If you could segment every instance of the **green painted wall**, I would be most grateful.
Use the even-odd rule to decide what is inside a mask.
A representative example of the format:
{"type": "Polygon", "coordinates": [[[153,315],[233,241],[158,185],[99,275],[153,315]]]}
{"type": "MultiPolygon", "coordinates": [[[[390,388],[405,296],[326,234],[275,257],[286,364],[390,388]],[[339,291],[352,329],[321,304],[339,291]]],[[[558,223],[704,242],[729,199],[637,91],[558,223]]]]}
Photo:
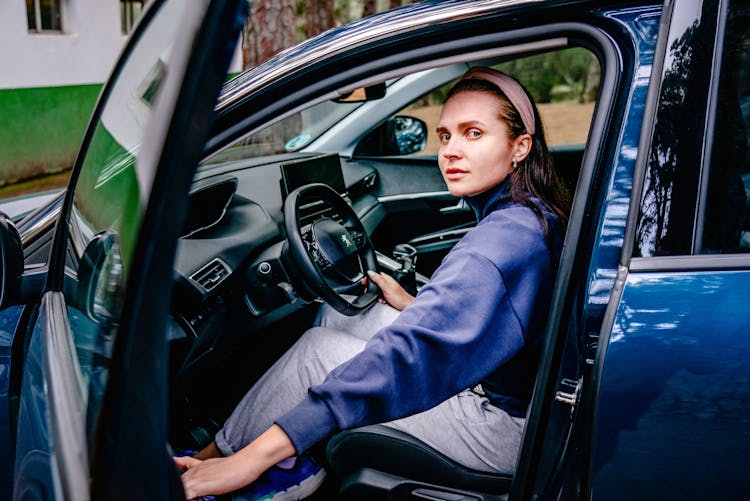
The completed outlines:
{"type": "Polygon", "coordinates": [[[101,84],[71,86],[0,90],[0,186],[26,179],[65,170],[72,166],[92,111],[101,88],[101,84]]]}

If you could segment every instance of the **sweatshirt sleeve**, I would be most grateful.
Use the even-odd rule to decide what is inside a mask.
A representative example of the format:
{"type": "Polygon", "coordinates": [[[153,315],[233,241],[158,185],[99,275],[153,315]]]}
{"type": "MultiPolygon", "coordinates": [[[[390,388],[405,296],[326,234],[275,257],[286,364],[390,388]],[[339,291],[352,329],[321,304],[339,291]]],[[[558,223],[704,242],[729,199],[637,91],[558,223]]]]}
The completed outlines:
{"type": "MultiPolygon", "coordinates": [[[[430,282],[392,324],[379,331],[368,343],[364,351],[332,371],[321,384],[310,388],[307,398],[277,421],[290,438],[298,452],[302,452],[319,441],[340,430],[393,420],[427,410],[479,381],[516,354],[524,346],[525,324],[519,317],[513,303],[535,301],[536,290],[522,291],[511,296],[505,274],[526,284],[535,284],[549,259],[534,259],[527,248],[523,258],[512,258],[501,269],[483,254],[472,251],[472,246],[459,246],[450,252],[430,282]]],[[[522,303],[521,310],[528,311],[534,307],[522,303]]]]}

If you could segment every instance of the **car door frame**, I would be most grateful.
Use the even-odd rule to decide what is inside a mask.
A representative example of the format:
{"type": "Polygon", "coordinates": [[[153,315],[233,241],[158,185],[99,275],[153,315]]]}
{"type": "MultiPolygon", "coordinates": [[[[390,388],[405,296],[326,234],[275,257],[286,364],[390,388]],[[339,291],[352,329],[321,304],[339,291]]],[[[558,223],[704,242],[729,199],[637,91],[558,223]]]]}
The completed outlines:
{"type": "MultiPolygon", "coordinates": [[[[126,492],[136,497],[162,498],[185,497],[167,451],[166,416],[167,355],[165,329],[171,291],[172,265],[180,221],[184,220],[188,189],[214,115],[214,106],[247,12],[245,0],[205,0],[187,9],[170,54],[170,69],[162,83],[138,161],[152,166],[155,173],[153,189],[147,203],[126,291],[122,320],[114,348],[109,378],[93,447],[87,448],[85,433],[85,407],[80,372],[67,318],[65,300],[65,262],[68,237],[68,225],[78,173],[109,94],[133,47],[147,28],[157,9],[166,2],[156,0],[146,10],[101,93],[75,164],[62,212],[56,227],[48,277],[37,327],[45,362],[44,380],[49,390],[49,423],[54,454],[52,458],[53,483],[41,488],[54,498],[77,499],[108,499],[122,496],[126,492]]],[[[37,486],[28,483],[14,487],[25,495],[36,492],[37,486]]]]}
{"type": "MultiPolygon", "coordinates": [[[[560,359],[566,338],[561,329],[564,317],[571,313],[576,293],[587,286],[588,274],[588,258],[578,248],[583,248],[595,239],[593,232],[600,213],[599,204],[604,191],[588,187],[603,185],[610,171],[613,156],[619,153],[613,146],[621,131],[617,123],[620,107],[628,98],[629,87],[620,83],[623,77],[618,70],[634,63],[619,54],[610,32],[585,23],[549,21],[548,25],[541,22],[530,28],[511,29],[483,36],[485,44],[512,45],[512,41],[542,38],[540,33],[553,38],[553,33],[564,32],[589,40],[595,53],[599,55],[603,72],[600,95],[590,131],[571,218],[572,223],[568,230],[549,322],[548,341],[544,349],[535,395],[551,395],[550,400],[534,397],[543,407],[532,412],[526,426],[524,446],[530,449],[522,458],[514,483],[512,497],[524,499],[535,489],[536,473],[534,458],[538,459],[544,451],[547,419],[560,383],[559,374],[560,359]],[[570,285],[575,275],[577,284],[570,285]]],[[[309,67],[299,71],[299,76],[290,70],[288,80],[275,87],[271,95],[283,95],[272,104],[261,109],[248,104],[261,99],[267,91],[259,83],[257,89],[250,91],[248,100],[234,100],[221,117],[222,128],[209,143],[213,151],[239,137],[238,131],[257,128],[273,115],[280,117],[287,116],[309,95],[336,95],[336,89],[343,86],[363,83],[383,76],[363,76],[369,69],[358,69],[354,64],[342,64],[349,69],[346,74],[319,80],[309,79],[308,75],[314,73],[309,67]]],[[[386,67],[406,64],[417,57],[412,53],[405,51],[389,55],[386,62],[380,62],[386,67]]],[[[463,47],[452,47],[453,54],[471,52],[472,42],[465,39],[463,47]]],[[[521,22],[525,17],[516,12],[515,22],[521,22]]],[[[368,54],[370,61],[378,60],[373,54],[368,54]]],[[[635,73],[628,73],[628,77],[636,79],[635,73]]],[[[433,55],[440,50],[435,46],[433,55]]],[[[456,42],[441,40],[447,44],[456,42]]],[[[261,72],[258,82],[263,81],[261,72]]]]}

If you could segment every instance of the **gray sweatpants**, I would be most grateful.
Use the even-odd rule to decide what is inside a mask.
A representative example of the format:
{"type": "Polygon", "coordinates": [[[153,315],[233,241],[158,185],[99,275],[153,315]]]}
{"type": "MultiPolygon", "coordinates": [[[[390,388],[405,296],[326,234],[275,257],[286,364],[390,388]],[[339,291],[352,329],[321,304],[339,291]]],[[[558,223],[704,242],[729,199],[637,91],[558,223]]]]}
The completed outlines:
{"type": "MultiPolygon", "coordinates": [[[[319,316],[319,326],[309,330],[282,356],[246,394],[215,438],[218,447],[226,456],[234,453],[252,441],[306,396],[309,387],[321,383],[330,371],[363,350],[368,339],[383,326],[387,325],[397,317],[398,311],[386,305],[376,303],[371,309],[355,317],[347,317],[324,305],[319,316]]],[[[415,415],[383,424],[411,435],[468,468],[481,471],[510,473],[514,471],[525,419],[512,417],[490,403],[487,398],[469,390],[465,390],[431,409],[415,415]]]]}

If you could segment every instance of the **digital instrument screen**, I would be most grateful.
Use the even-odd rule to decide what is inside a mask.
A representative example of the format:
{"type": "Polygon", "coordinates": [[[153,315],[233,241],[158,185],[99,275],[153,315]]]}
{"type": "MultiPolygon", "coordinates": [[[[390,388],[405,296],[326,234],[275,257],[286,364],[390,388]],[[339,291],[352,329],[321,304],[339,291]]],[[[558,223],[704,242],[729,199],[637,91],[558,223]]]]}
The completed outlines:
{"type": "Polygon", "coordinates": [[[322,183],[328,185],[341,195],[346,195],[346,188],[340,161],[338,154],[330,154],[315,157],[297,160],[281,164],[282,179],[281,180],[283,195],[285,197],[292,191],[301,186],[314,183],[322,183]]]}

